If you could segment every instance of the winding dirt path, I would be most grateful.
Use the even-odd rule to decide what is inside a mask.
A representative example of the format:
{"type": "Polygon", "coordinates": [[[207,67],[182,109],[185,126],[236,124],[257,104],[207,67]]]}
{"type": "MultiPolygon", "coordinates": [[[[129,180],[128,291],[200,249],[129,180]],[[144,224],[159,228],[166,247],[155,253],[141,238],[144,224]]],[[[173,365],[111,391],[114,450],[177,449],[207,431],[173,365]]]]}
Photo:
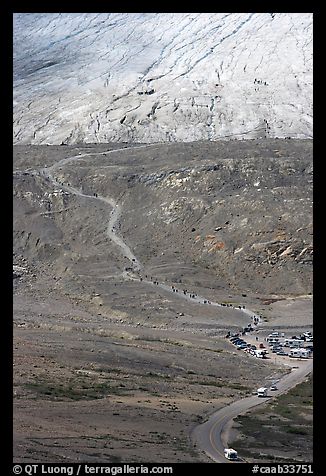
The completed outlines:
{"type": "MultiPolygon", "coordinates": [[[[127,151],[157,146],[157,144],[148,144],[134,147],[128,147],[101,152],[80,153],[63,159],[49,167],[42,168],[40,171],[41,176],[45,177],[54,185],[72,194],[93,200],[98,200],[107,203],[112,208],[106,232],[107,236],[120,247],[122,254],[131,262],[130,271],[123,271],[122,275],[127,279],[139,281],[171,293],[180,298],[191,302],[195,304],[223,307],[221,303],[210,301],[204,297],[189,292],[185,293],[181,289],[156,281],[145,279],[141,276],[140,271],[144,269],[142,264],[122,238],[117,233],[117,228],[122,212],[122,207],[111,197],[104,197],[97,194],[93,195],[86,194],[71,186],[60,182],[55,178],[54,174],[57,169],[63,166],[86,157],[112,154],[116,152],[127,151]]],[[[254,320],[255,316],[260,323],[260,316],[256,315],[253,311],[242,306],[241,308],[229,305],[234,310],[242,313],[254,320]]]]}
{"type": "Polygon", "coordinates": [[[60,161],[49,167],[43,168],[40,171],[41,175],[50,181],[56,186],[75,195],[90,199],[104,202],[110,205],[112,209],[106,233],[109,238],[121,248],[124,255],[132,264],[135,271],[140,270],[142,266],[137,258],[133,253],[130,248],[116,233],[116,224],[118,223],[121,216],[121,206],[111,197],[106,197],[95,195],[84,194],[77,189],[69,185],[61,183],[53,176],[54,172],[59,168],[72,162],[77,161],[85,157],[106,155],[126,150],[133,150],[148,147],[156,144],[152,144],[150,145],[138,146],[111,150],[102,152],[94,152],[75,155],[60,160],[60,161]]]}

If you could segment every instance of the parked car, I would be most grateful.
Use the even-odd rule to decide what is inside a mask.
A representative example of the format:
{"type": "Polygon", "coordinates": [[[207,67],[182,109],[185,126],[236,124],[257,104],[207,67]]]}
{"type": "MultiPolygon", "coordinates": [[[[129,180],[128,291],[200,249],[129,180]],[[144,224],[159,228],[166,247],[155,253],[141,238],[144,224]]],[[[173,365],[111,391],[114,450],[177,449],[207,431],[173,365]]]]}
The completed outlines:
{"type": "Polygon", "coordinates": [[[271,384],[270,390],[274,391],[278,390],[277,386],[274,384],[272,386],[271,384]]]}
{"type": "Polygon", "coordinates": [[[278,355],[287,356],[288,354],[282,350],[275,353],[278,355]]]}
{"type": "Polygon", "coordinates": [[[270,332],[269,337],[278,337],[279,336],[279,332],[275,331],[271,333],[270,332]]]}
{"type": "Polygon", "coordinates": [[[303,333],[303,336],[307,338],[312,338],[312,333],[308,331],[308,332],[303,333]]]}
{"type": "Polygon", "coordinates": [[[269,345],[279,343],[279,339],[278,338],[274,338],[275,337],[271,338],[267,338],[267,341],[269,345]]]}

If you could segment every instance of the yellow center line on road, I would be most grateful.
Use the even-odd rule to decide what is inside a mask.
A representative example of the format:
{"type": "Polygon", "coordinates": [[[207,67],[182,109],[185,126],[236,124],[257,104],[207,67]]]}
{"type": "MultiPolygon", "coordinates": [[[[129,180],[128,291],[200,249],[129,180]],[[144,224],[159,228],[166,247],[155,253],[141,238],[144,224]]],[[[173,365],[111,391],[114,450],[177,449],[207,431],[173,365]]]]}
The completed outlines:
{"type": "Polygon", "coordinates": [[[224,454],[220,452],[216,445],[214,443],[213,433],[215,429],[215,427],[226,417],[224,416],[215,422],[211,428],[210,433],[210,441],[212,446],[215,451],[224,458],[224,454]]]}

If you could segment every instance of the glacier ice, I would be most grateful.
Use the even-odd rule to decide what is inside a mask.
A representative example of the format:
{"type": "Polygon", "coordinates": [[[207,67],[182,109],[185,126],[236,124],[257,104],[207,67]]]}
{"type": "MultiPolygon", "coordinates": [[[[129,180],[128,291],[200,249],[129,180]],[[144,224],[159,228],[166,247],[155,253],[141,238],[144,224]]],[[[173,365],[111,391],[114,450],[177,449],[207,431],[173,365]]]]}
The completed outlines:
{"type": "Polygon", "coordinates": [[[14,143],[51,144],[89,142],[146,142],[185,141],[274,137],[312,138],[312,13],[306,13],[74,13],[16,13],[14,17],[14,50],[13,97],[14,143]]]}

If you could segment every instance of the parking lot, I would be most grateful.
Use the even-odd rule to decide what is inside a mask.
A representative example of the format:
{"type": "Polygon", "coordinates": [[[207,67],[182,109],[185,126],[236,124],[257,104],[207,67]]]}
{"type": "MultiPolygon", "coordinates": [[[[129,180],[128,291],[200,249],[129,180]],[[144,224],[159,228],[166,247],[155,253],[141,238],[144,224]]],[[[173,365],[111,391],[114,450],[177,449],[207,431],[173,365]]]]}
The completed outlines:
{"type": "Polygon", "coordinates": [[[275,363],[279,362],[283,363],[299,359],[308,359],[313,357],[313,337],[312,332],[306,331],[297,335],[291,335],[287,333],[278,331],[274,331],[270,333],[264,332],[259,328],[259,321],[253,324],[249,324],[235,333],[228,333],[226,336],[236,349],[247,353],[255,358],[269,359],[273,359],[275,363]]]}

